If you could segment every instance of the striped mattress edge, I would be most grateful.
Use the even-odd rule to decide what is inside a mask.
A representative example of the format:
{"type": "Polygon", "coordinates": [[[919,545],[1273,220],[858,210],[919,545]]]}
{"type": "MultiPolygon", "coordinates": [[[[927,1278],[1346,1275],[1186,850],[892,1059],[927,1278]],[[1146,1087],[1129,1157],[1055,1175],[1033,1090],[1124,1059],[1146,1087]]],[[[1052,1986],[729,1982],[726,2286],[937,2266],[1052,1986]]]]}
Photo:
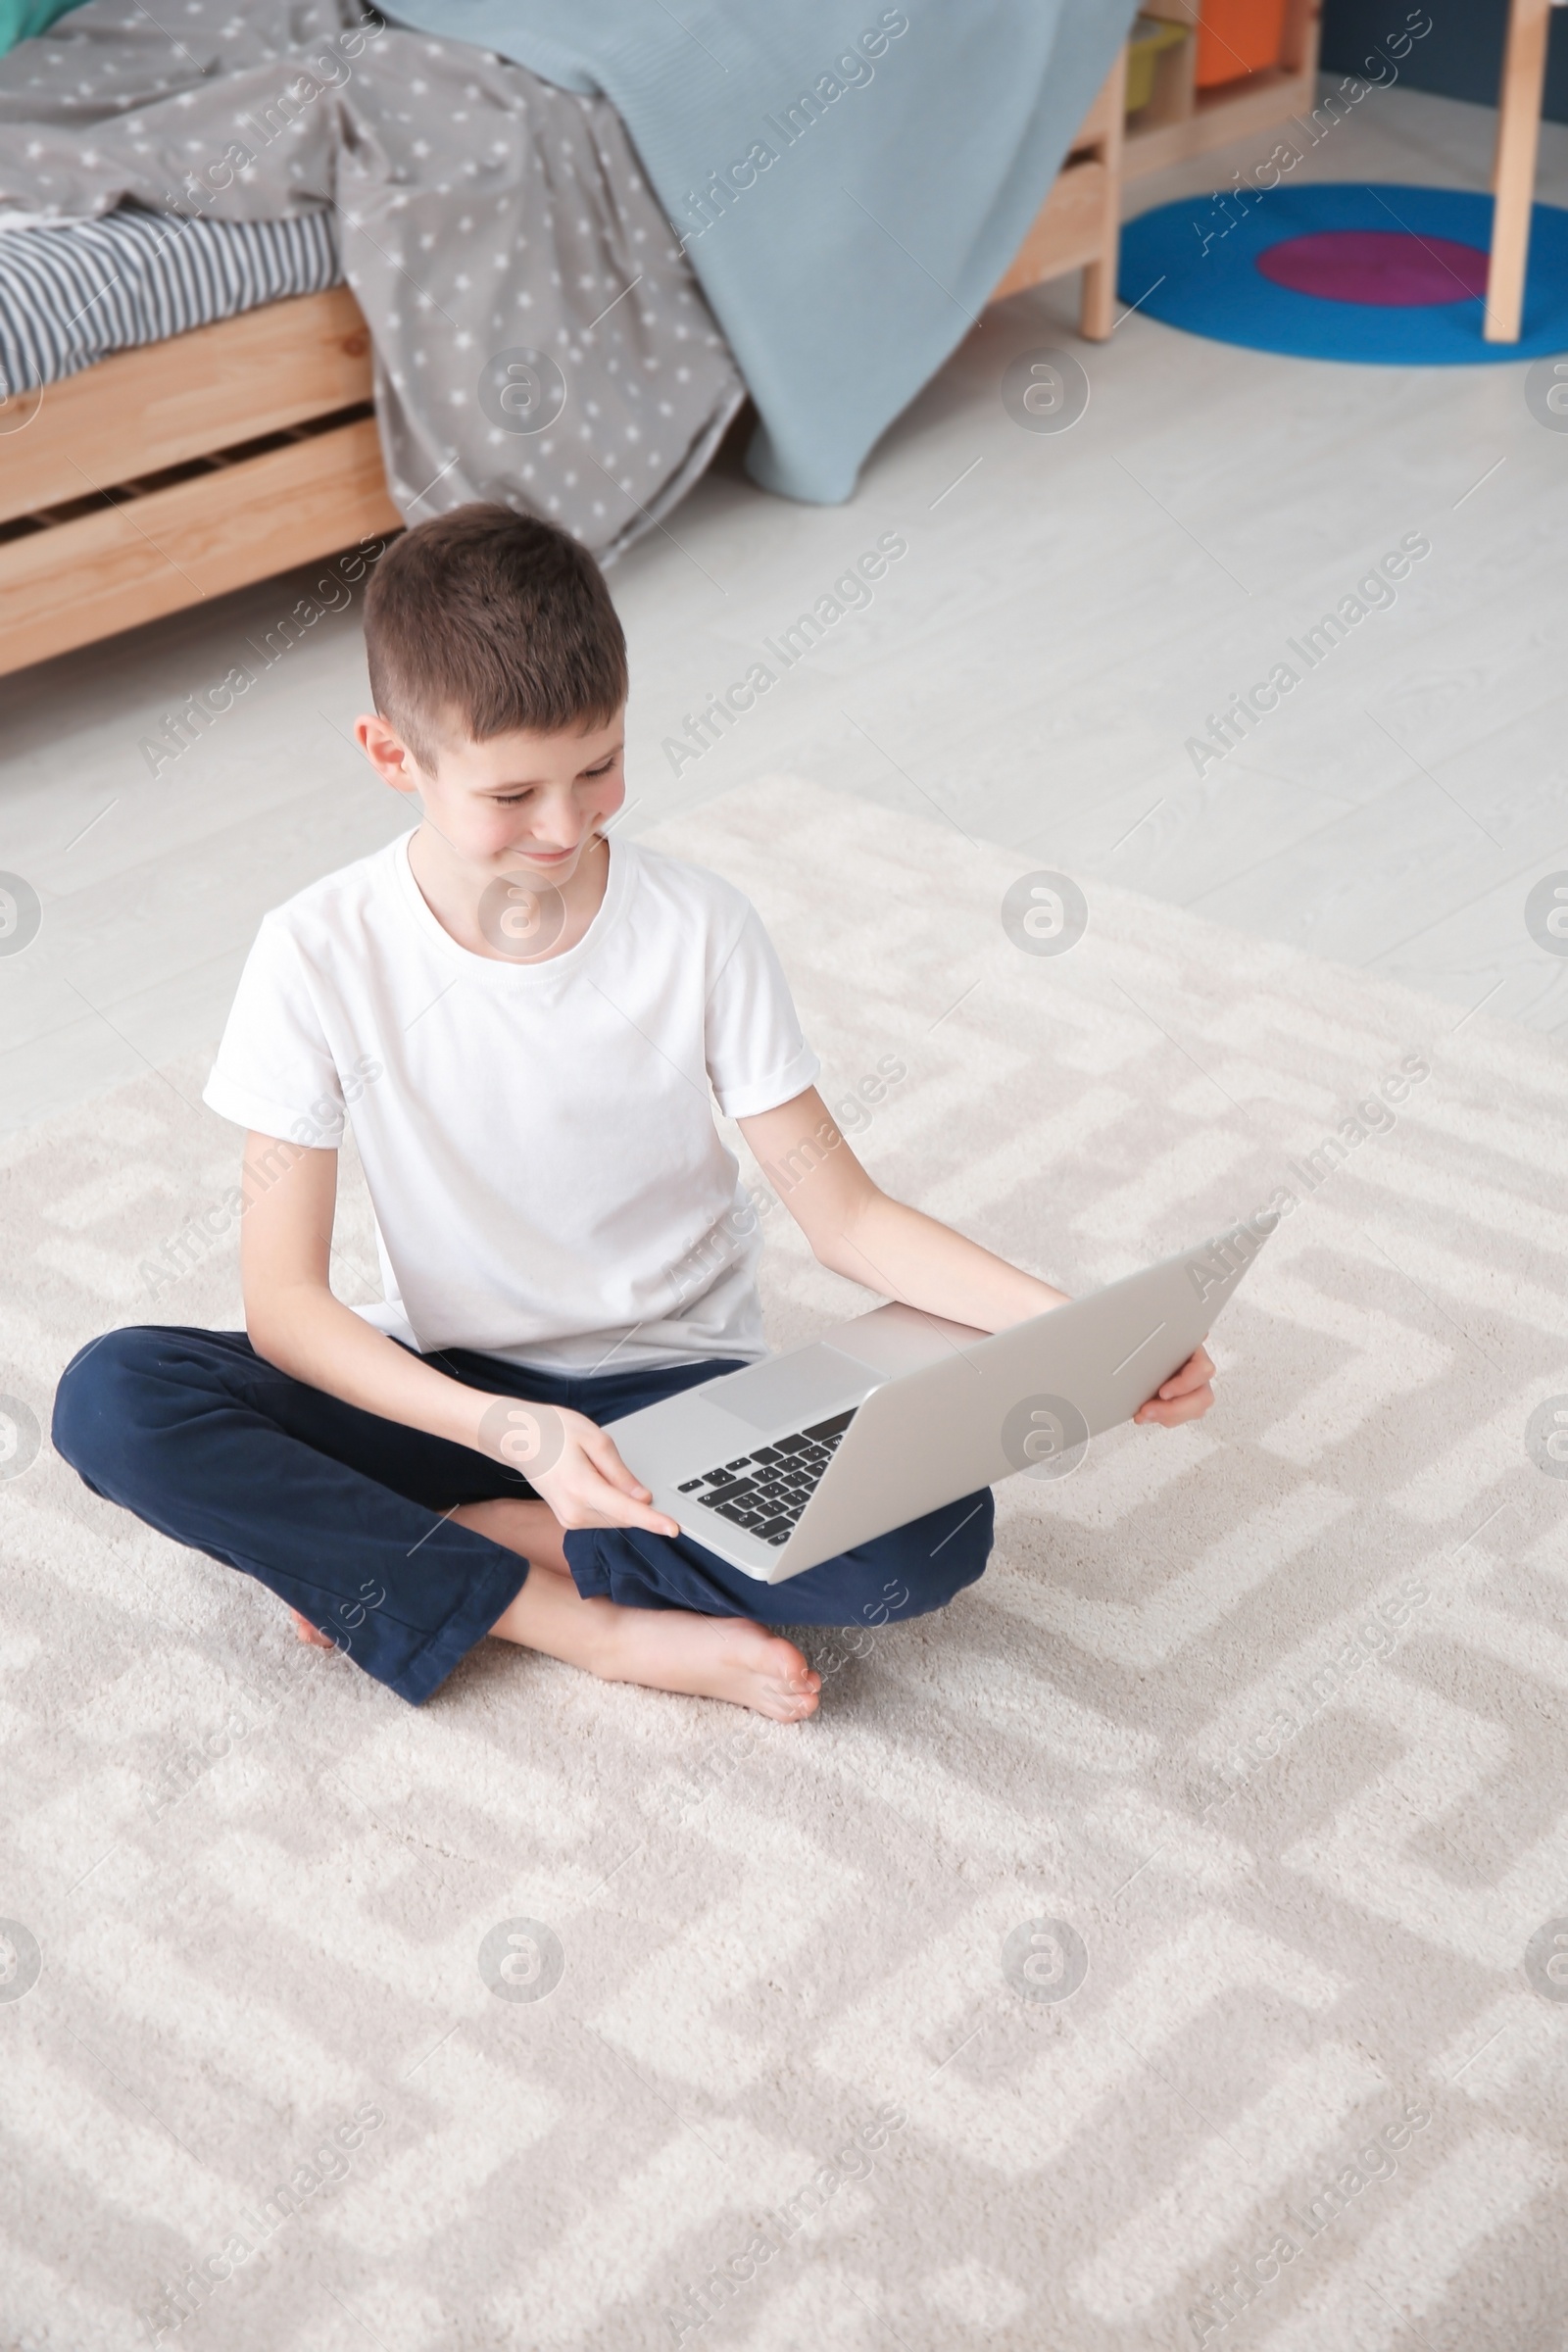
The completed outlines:
{"type": "Polygon", "coordinates": [[[94,219],[0,229],[0,407],[12,397],[62,380],[114,352],[168,338],[278,299],[323,290],[340,281],[341,270],[329,213],[318,211],[284,220],[236,222],[184,219],[124,207],[94,219]]]}

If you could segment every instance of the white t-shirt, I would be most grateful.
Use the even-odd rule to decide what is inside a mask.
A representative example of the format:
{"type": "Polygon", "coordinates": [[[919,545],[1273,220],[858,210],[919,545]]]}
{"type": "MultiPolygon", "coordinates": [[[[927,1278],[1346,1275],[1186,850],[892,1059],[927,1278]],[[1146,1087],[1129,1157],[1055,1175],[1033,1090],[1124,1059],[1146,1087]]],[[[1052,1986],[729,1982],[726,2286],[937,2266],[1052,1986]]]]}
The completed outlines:
{"type": "Polygon", "coordinates": [[[787,1102],[814,1082],[820,1063],[807,1045],[776,955],[750,902],[720,878],[612,836],[605,900],[584,937],[563,956],[528,965],[482,957],[454,942],[430,911],[410,870],[407,837],[309,888],[266,917],[245,967],[204,1101],[223,1117],[267,1135],[331,1149],[351,1120],[376,1218],[387,1305],[359,1311],[425,1353],[457,1346],[564,1372],[610,1371],[716,1354],[753,1358],[766,1352],[754,1272],[761,1244],[735,1158],[716,1133],[712,1104],[739,1118],[787,1102]]]}

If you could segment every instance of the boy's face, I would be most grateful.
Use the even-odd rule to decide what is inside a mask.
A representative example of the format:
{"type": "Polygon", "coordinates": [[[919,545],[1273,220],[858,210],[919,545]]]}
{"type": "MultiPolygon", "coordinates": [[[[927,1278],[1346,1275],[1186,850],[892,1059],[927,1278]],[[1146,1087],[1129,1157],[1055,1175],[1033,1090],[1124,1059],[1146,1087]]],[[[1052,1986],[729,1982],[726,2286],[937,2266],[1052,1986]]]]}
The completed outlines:
{"type": "Polygon", "coordinates": [[[422,802],[426,822],[465,864],[490,875],[530,871],[561,885],[575,869],[583,849],[624,803],[624,710],[606,724],[552,733],[516,732],[482,741],[443,741],[430,768],[422,766],[385,719],[373,714],[359,718],[356,739],[387,784],[422,802]]]}

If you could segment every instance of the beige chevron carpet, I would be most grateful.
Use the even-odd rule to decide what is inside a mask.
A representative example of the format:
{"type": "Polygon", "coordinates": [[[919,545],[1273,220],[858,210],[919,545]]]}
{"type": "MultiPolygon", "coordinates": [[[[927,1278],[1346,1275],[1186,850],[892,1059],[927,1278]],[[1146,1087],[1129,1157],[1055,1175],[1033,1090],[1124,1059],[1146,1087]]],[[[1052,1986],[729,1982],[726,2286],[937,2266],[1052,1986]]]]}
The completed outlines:
{"type": "MultiPolygon", "coordinates": [[[[819,1718],[790,1730],[485,1645],[422,1713],[295,1642],[268,1594],[100,1505],[26,1433],[77,1345],[114,1321],[237,1321],[230,1133],[197,1105],[201,1066],[182,1064],[6,1147],[10,1282],[0,1384],[9,1394],[0,1711],[7,1775],[0,1987],[4,2345],[90,2352],[159,2339],[222,2352],[635,2352],[686,2344],[758,2352],[1101,2352],[1198,2345],[1266,2352],[1545,2352],[1568,2337],[1568,1556],[1551,1399],[1568,1411],[1568,1081],[1547,1044],[1096,885],[1086,934],[1062,954],[1050,900],[1004,901],[1027,860],[786,779],[703,808],[654,838],[733,877],[768,920],[865,1161],[888,1187],[1077,1291],[1285,1196],[1292,1205],[1216,1336],[1223,1400],[1200,1432],[1120,1431],[1067,1479],[1004,1487],[993,1567],[943,1618],[809,1641],[828,1677],[819,1718]],[[183,1234],[189,1270],[149,1300],[147,1267],[183,1234]]],[[[810,1266],[774,1209],[766,1294],[776,1342],[807,1336],[859,1296],[810,1266]]],[[[340,1283],[363,1296],[368,1234],[352,1200],[340,1230],[340,1283]]]]}

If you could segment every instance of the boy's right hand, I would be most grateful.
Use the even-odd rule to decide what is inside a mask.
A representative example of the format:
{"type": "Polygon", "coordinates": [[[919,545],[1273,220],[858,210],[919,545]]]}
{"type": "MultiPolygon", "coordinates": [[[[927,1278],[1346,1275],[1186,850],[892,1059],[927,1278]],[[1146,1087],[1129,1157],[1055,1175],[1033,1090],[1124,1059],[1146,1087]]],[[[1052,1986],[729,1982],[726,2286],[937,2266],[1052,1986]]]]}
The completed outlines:
{"type": "Polygon", "coordinates": [[[651,1494],[625,1466],[608,1433],[579,1412],[509,1397],[484,1398],[472,1442],[476,1449],[524,1477],[564,1529],[603,1526],[639,1527],[668,1538],[679,1534],[677,1522],[653,1508],[651,1494]]]}

